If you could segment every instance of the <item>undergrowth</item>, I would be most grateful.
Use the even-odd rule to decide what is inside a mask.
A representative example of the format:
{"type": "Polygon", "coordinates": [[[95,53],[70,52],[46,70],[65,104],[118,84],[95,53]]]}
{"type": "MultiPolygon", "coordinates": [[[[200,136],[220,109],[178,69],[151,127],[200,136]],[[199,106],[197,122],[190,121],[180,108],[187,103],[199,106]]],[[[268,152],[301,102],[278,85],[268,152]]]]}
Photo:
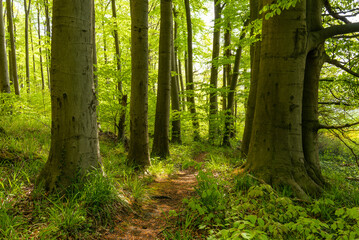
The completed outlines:
{"type": "Polygon", "coordinates": [[[34,187],[33,183],[47,159],[50,140],[50,122],[48,112],[48,99],[39,102],[35,100],[33,107],[25,107],[24,99],[13,98],[9,107],[0,109],[0,239],[98,239],[116,225],[117,217],[135,210],[149,199],[149,184],[157,177],[165,178],[185,169],[198,173],[197,177],[196,196],[184,200],[184,209],[179,212],[171,211],[168,215],[168,226],[162,234],[167,239],[359,239],[359,183],[354,180],[359,176],[355,160],[350,153],[331,137],[321,136],[320,151],[322,170],[330,186],[319,199],[308,202],[295,199],[288,188],[273,188],[258,181],[251,175],[238,176],[233,174],[233,169],[241,165],[242,161],[237,151],[231,148],[209,146],[200,142],[186,142],[181,145],[171,145],[171,157],[165,160],[151,159],[152,165],[146,173],[140,174],[126,165],[126,151],[114,139],[101,135],[100,146],[105,175],[98,171],[92,171],[66,192],[48,194],[34,187]]]}
{"type": "Polygon", "coordinates": [[[354,159],[349,155],[347,150],[338,143],[333,144],[334,139],[325,136],[320,141],[328,141],[335,149],[329,147],[321,149],[321,160],[324,174],[329,184],[321,198],[307,202],[294,198],[290,188],[278,188],[274,189],[270,186],[258,181],[255,177],[249,174],[239,176],[231,173],[236,163],[227,160],[225,152],[216,153],[212,152],[207,158],[206,164],[199,172],[197,177],[198,183],[196,190],[197,196],[184,200],[185,208],[181,213],[171,212],[169,217],[175,217],[177,228],[165,232],[166,239],[272,239],[359,239],[359,191],[357,182],[345,178],[349,176],[357,176],[358,171],[357,167],[353,167],[354,159]],[[224,164],[218,168],[210,168],[215,165],[219,158],[224,164]]]}

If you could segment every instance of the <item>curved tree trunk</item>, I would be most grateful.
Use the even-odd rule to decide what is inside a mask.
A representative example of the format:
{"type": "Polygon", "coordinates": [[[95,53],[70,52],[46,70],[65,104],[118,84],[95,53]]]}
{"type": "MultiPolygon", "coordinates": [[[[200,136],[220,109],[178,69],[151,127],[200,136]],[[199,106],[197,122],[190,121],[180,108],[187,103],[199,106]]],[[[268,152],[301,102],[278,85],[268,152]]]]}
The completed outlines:
{"type": "Polygon", "coordinates": [[[161,0],[161,15],[160,30],[159,53],[158,81],[158,85],[156,109],[154,139],[151,155],[155,157],[165,158],[170,155],[169,148],[169,121],[170,111],[171,77],[171,65],[172,57],[171,59],[172,19],[172,0],[161,0]]]}
{"type": "Polygon", "coordinates": [[[96,116],[96,106],[97,104],[93,82],[92,33],[92,1],[84,0],[54,0],[53,5],[53,27],[52,46],[51,69],[51,90],[52,112],[51,146],[48,160],[39,175],[37,184],[41,186],[43,185],[47,191],[52,191],[56,189],[63,189],[72,184],[79,176],[83,176],[92,169],[100,167],[100,162],[99,147],[96,116]]]}
{"type": "Polygon", "coordinates": [[[147,119],[148,113],[148,0],[130,0],[131,16],[131,52],[132,64],[131,68],[132,72],[131,81],[130,117],[130,141],[128,157],[128,164],[140,169],[150,165],[149,150],[148,127],[147,119]]]}
{"type": "Polygon", "coordinates": [[[3,17],[3,13],[2,0],[0,0],[0,92],[3,92],[10,93],[10,87],[9,78],[8,67],[6,50],[5,39],[5,30],[3,17]]]}
{"type": "Polygon", "coordinates": [[[8,30],[10,37],[10,57],[11,67],[10,78],[11,78],[14,85],[14,90],[16,95],[20,95],[20,89],[18,80],[17,69],[16,53],[15,42],[14,32],[13,28],[14,28],[13,24],[12,9],[11,1],[10,0],[6,0],[6,6],[8,25],[8,30]]]}

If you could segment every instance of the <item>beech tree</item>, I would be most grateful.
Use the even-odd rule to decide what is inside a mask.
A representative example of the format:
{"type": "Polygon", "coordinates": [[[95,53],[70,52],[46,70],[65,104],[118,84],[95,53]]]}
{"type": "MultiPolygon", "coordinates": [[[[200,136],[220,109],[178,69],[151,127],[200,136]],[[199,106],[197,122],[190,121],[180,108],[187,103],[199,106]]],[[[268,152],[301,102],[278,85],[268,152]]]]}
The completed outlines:
{"type": "MultiPolygon", "coordinates": [[[[317,107],[318,103],[317,94],[320,70],[323,62],[323,44],[325,40],[336,35],[359,31],[359,23],[348,23],[344,25],[337,25],[324,28],[321,21],[323,1],[312,0],[302,1],[292,0],[278,3],[271,9],[282,9],[281,13],[276,15],[279,11],[263,13],[262,38],[260,45],[260,57],[258,69],[252,68],[253,75],[257,77],[257,85],[255,89],[255,107],[251,129],[247,129],[251,134],[247,161],[244,167],[253,171],[256,175],[270,184],[291,186],[294,192],[299,198],[308,199],[308,194],[316,195],[321,192],[325,182],[321,173],[318,155],[317,140],[317,131],[321,127],[318,121],[317,107]]],[[[269,6],[273,2],[269,0],[262,0],[263,6],[269,6]]],[[[252,60],[252,65],[256,64],[256,60],[252,60]]],[[[259,7],[252,10],[258,12],[259,7]]],[[[251,3],[251,7],[256,5],[251,3]]]]}
{"type": "Polygon", "coordinates": [[[29,17],[31,5],[31,0],[28,1],[28,4],[27,1],[28,0],[24,0],[25,21],[25,48],[26,66],[26,79],[27,87],[27,91],[29,94],[31,89],[30,78],[30,71],[29,52],[29,17]]]}
{"type": "Polygon", "coordinates": [[[10,46],[10,58],[9,56],[10,62],[10,78],[14,85],[14,91],[16,95],[20,95],[20,89],[18,79],[17,69],[16,52],[15,44],[14,29],[12,11],[12,6],[10,0],[6,0],[6,9],[7,15],[8,29],[10,40],[9,38],[10,46]]]}
{"type": "Polygon", "coordinates": [[[190,5],[189,0],[184,0],[185,4],[186,19],[187,27],[187,56],[186,61],[187,59],[186,66],[186,71],[187,77],[186,75],[187,82],[186,86],[187,94],[187,100],[189,105],[188,107],[192,115],[192,122],[194,134],[194,138],[195,140],[199,140],[199,131],[198,133],[199,123],[195,104],[194,91],[193,68],[193,45],[192,47],[193,39],[192,26],[190,5]]]}
{"type": "MultiPolygon", "coordinates": [[[[123,93],[122,80],[123,79],[118,79],[117,87],[119,94],[119,98],[118,96],[120,108],[120,115],[119,119],[118,124],[116,122],[116,124],[118,131],[118,138],[123,144],[125,141],[125,129],[126,113],[127,99],[127,95],[123,93]]],[[[114,20],[114,41],[116,53],[115,57],[116,61],[117,75],[120,78],[121,72],[121,57],[120,48],[119,43],[120,45],[119,39],[116,20],[117,16],[116,9],[116,4],[115,0],[111,0],[112,12],[112,16],[114,20]]]]}
{"type": "Polygon", "coordinates": [[[62,189],[70,185],[78,176],[82,176],[91,169],[100,167],[100,161],[96,114],[96,107],[97,103],[93,81],[93,66],[92,5],[92,1],[84,0],[53,0],[53,28],[51,62],[51,96],[52,112],[51,145],[48,159],[38,178],[37,185],[43,184],[46,190],[51,191],[58,188],[62,189]]]}
{"type": "Polygon", "coordinates": [[[172,0],[162,0],[160,5],[161,9],[160,31],[159,54],[158,81],[158,85],[156,109],[154,140],[151,155],[158,157],[165,158],[170,155],[169,148],[169,126],[170,108],[171,86],[171,52],[172,30],[172,0]]]}
{"type": "Polygon", "coordinates": [[[149,150],[148,127],[148,0],[130,0],[131,16],[131,59],[132,57],[131,66],[132,71],[131,80],[130,118],[130,143],[128,157],[128,161],[129,165],[132,165],[137,168],[143,168],[148,165],[150,165],[149,150]]]}
{"type": "Polygon", "coordinates": [[[210,83],[210,94],[209,101],[210,99],[209,112],[209,142],[213,143],[219,130],[218,125],[218,99],[217,95],[218,95],[217,89],[218,83],[218,63],[217,63],[220,51],[220,28],[219,23],[221,16],[221,5],[219,0],[214,0],[214,24],[213,37],[212,60],[211,72],[210,83]]]}
{"type": "Polygon", "coordinates": [[[2,0],[0,2],[0,92],[5,92],[10,93],[10,89],[9,78],[8,69],[7,58],[5,42],[5,32],[3,16],[3,7],[2,0]]]}

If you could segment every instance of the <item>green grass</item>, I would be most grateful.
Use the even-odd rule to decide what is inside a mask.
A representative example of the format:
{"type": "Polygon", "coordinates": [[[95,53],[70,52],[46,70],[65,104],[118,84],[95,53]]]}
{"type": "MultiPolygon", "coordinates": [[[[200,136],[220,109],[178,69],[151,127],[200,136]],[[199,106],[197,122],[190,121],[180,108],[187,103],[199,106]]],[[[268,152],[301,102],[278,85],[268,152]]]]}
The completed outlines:
{"type": "Polygon", "coordinates": [[[101,139],[100,146],[105,175],[100,171],[92,171],[66,192],[48,194],[33,185],[37,175],[47,159],[50,143],[49,99],[42,99],[42,95],[35,95],[33,100],[13,98],[11,104],[0,111],[0,126],[7,132],[0,135],[0,239],[35,239],[102,238],[97,230],[105,228],[112,229],[116,217],[141,205],[148,201],[150,192],[149,185],[156,177],[165,177],[170,176],[180,170],[190,169],[199,171],[197,178],[196,197],[184,200],[184,209],[177,213],[173,212],[168,215],[168,227],[164,232],[165,239],[348,239],[359,238],[359,182],[346,179],[359,176],[359,169],[349,151],[337,141],[326,136],[321,136],[320,154],[323,173],[329,184],[322,197],[311,202],[304,202],[291,198],[293,194],[289,188],[273,188],[259,182],[250,175],[238,176],[232,175],[233,169],[244,163],[236,149],[211,146],[203,142],[192,142],[189,135],[184,138],[184,145],[170,145],[171,156],[166,160],[151,159],[152,165],[145,174],[140,174],[126,165],[126,153],[124,148],[108,139],[101,139]],[[23,101],[29,101],[33,104],[28,108],[28,103],[23,101]]]}

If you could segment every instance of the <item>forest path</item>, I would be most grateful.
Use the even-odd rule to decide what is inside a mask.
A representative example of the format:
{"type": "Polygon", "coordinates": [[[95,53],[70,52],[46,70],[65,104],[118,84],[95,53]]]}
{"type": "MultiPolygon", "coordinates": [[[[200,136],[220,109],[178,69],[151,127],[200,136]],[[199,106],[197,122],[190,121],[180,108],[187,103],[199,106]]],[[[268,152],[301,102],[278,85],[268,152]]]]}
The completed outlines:
{"type": "MultiPolygon", "coordinates": [[[[111,233],[105,234],[104,239],[137,240],[165,239],[162,233],[168,227],[166,218],[168,215],[169,211],[173,210],[178,213],[181,209],[183,205],[181,200],[194,196],[195,192],[194,188],[197,184],[197,172],[194,168],[190,168],[184,171],[180,171],[170,177],[162,179],[157,179],[149,185],[150,199],[144,203],[136,213],[130,213],[126,216],[120,216],[123,218],[118,220],[119,222],[111,233]]],[[[206,153],[201,153],[194,158],[195,161],[200,162],[204,160],[206,153]]]]}

